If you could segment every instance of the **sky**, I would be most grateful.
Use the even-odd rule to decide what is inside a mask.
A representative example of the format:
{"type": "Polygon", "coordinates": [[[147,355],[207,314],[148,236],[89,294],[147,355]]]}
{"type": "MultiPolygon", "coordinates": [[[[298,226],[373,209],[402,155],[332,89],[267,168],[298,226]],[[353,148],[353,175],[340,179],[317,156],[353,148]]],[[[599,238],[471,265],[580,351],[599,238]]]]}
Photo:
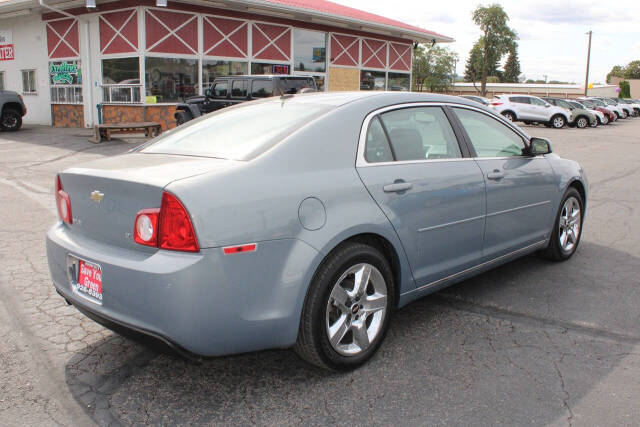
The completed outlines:
{"type": "Polygon", "coordinates": [[[494,3],[500,3],[510,17],[509,25],[519,34],[519,56],[522,72],[526,78],[556,80],[584,84],[587,58],[588,37],[585,32],[593,31],[589,83],[605,83],[607,74],[614,65],[624,65],[633,60],[640,60],[640,0],[610,0],[606,1],[562,0],[451,0],[445,1],[423,0],[332,0],[338,3],[394,19],[448,36],[453,37],[456,41],[447,45],[458,54],[457,74],[464,74],[465,64],[471,48],[480,35],[479,29],[472,21],[472,12],[480,4],[486,5],[494,3]]]}

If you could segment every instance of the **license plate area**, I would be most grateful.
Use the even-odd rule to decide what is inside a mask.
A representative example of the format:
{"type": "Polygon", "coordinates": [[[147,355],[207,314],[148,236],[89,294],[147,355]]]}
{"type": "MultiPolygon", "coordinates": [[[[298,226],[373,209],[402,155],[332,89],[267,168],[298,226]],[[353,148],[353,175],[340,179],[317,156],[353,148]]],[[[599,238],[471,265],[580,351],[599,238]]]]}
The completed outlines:
{"type": "Polygon", "coordinates": [[[103,294],[102,293],[102,273],[100,265],[80,258],[72,255],[68,255],[67,262],[67,272],[73,292],[84,299],[96,304],[102,305],[103,294]]]}

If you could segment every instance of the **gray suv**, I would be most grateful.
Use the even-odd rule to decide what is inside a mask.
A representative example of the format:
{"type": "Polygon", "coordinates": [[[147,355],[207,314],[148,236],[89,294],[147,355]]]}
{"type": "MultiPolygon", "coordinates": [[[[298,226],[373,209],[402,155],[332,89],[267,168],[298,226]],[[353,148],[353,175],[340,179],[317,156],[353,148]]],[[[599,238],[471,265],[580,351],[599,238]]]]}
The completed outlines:
{"type": "Polygon", "coordinates": [[[13,91],[0,91],[0,129],[4,131],[16,131],[20,129],[22,124],[22,117],[26,114],[27,110],[25,106],[21,95],[13,91]]]}

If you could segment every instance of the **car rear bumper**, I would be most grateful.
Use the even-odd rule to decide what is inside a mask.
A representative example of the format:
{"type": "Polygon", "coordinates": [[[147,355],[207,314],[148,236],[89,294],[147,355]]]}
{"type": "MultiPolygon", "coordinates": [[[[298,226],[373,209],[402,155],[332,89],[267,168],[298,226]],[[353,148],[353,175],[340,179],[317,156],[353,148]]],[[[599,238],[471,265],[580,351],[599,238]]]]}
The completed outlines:
{"type": "Polygon", "coordinates": [[[256,252],[225,255],[221,248],[202,249],[199,253],[184,253],[160,250],[153,253],[140,252],[107,245],[85,237],[72,235],[64,224],[58,223],[49,230],[47,237],[47,256],[53,284],[62,296],[90,317],[117,331],[115,326],[159,339],[189,357],[225,355],[263,349],[288,347],[294,344],[297,335],[301,308],[310,278],[309,273],[318,257],[318,252],[305,243],[295,239],[284,239],[260,242],[256,252]],[[70,255],[98,264],[102,270],[102,304],[98,305],[74,291],[67,273],[67,257],[70,255]]]}

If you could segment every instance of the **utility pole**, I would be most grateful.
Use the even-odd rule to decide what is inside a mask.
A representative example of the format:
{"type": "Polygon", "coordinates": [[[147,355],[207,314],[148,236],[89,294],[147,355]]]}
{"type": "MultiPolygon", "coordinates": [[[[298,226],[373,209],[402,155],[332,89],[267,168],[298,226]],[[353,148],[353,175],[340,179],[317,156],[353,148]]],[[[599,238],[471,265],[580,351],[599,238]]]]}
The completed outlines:
{"type": "Polygon", "coordinates": [[[588,53],[587,60],[586,73],[585,82],[584,97],[588,96],[588,90],[589,72],[590,60],[591,42],[592,36],[592,32],[590,29],[590,31],[586,33],[589,37],[588,42],[588,53]]]}

